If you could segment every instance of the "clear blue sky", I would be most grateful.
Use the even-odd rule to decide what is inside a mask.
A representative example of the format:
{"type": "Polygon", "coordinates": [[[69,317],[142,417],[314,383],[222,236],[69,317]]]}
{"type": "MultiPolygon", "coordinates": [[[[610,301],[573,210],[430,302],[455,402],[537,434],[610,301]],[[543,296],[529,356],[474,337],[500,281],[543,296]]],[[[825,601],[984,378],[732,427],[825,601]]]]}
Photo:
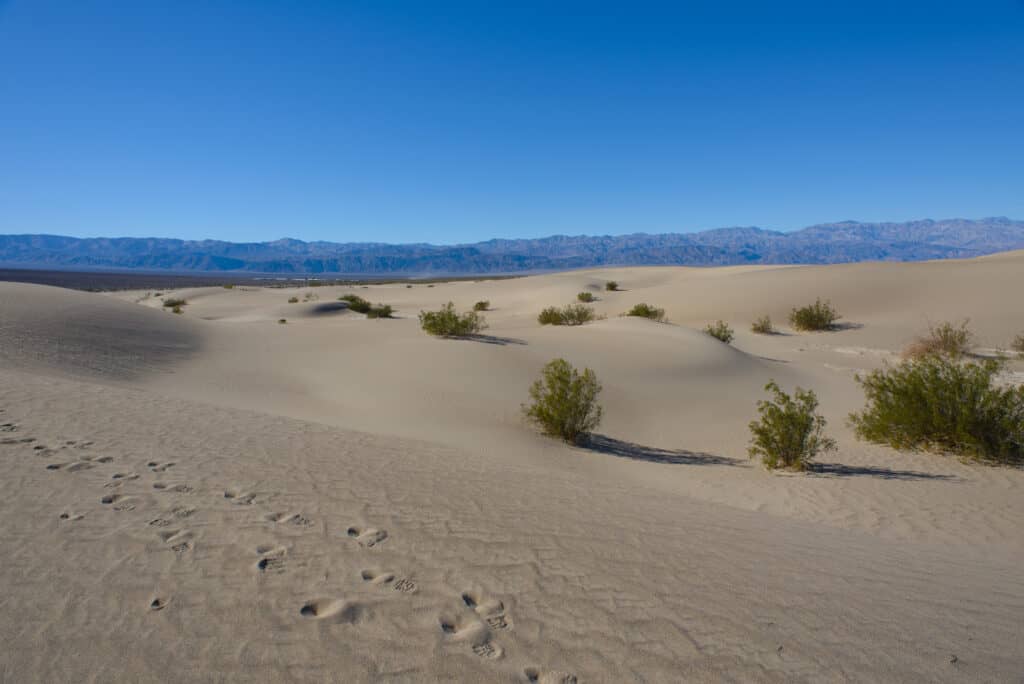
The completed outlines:
{"type": "Polygon", "coordinates": [[[190,0],[0,0],[0,233],[42,232],[81,236],[158,236],[248,241],[290,237],[324,240],[453,243],[498,237],[688,231],[736,224],[789,230],[822,221],[1001,216],[1024,218],[1024,4],[1021,0],[746,2],[469,2],[190,0]]]}

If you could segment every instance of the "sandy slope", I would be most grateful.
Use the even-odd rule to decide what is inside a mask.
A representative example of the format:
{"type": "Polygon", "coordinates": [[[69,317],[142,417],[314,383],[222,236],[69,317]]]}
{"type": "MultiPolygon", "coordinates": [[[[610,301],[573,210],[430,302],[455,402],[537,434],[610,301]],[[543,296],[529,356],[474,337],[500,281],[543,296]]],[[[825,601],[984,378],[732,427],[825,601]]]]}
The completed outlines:
{"type": "Polygon", "coordinates": [[[291,290],[206,288],[172,293],[191,302],[178,317],[145,292],[92,295],[35,286],[0,284],[0,422],[7,425],[0,453],[8,562],[0,569],[4,681],[573,681],[1019,681],[1024,672],[1024,473],[859,444],[843,422],[862,400],[853,372],[879,366],[930,321],[970,316],[984,347],[1004,346],[1024,328],[1022,313],[1008,293],[1024,290],[1024,253],[968,261],[794,268],[614,269],[475,283],[291,290]],[[746,458],[747,425],[766,380],[815,388],[841,449],[818,474],[770,475],[746,458]],[[556,355],[595,369],[604,385],[605,420],[591,450],[566,447],[537,436],[519,417],[527,386],[542,365],[556,355]],[[818,296],[832,298],[851,326],[833,334],[750,335],[748,322],[765,312],[781,323],[790,307],[818,296]],[[488,337],[480,341],[436,340],[419,331],[415,314],[449,300],[466,309],[479,299],[491,300],[488,337]],[[568,303],[588,288],[607,319],[579,328],[540,328],[534,317],[546,305],[568,303]],[[396,306],[398,320],[373,321],[333,305],[339,293],[352,292],[396,306]],[[640,300],[666,308],[672,326],[616,316],[640,300]],[[719,317],[738,330],[733,346],[722,345],[698,330],[719,317]],[[612,277],[625,291],[601,290],[612,277]],[[310,291],[318,300],[288,304],[310,291]]]}

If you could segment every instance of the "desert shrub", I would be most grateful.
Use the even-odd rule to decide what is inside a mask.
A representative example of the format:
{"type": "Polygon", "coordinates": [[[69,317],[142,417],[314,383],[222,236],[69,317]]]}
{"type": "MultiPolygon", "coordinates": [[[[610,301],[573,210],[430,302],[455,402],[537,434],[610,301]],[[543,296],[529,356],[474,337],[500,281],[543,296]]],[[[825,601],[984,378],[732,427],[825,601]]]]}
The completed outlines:
{"type": "Polygon", "coordinates": [[[584,303],[590,303],[595,301],[596,297],[590,292],[584,291],[577,294],[577,300],[584,303]]]}
{"type": "Polygon", "coordinates": [[[619,286],[617,281],[610,281],[605,282],[605,291],[617,291],[619,286]]]}
{"type": "Polygon", "coordinates": [[[383,304],[379,304],[376,306],[371,307],[365,312],[367,317],[368,318],[372,319],[387,318],[391,318],[394,310],[390,305],[383,304]]]}
{"type": "Polygon", "coordinates": [[[222,287],[229,290],[234,289],[235,285],[233,284],[224,284],[222,287]]]}
{"type": "Polygon", "coordinates": [[[814,391],[796,388],[794,398],[782,391],[773,380],[765,386],[765,391],[772,394],[772,399],[758,401],[760,419],[749,423],[752,438],[748,452],[751,458],[759,457],[768,469],[784,468],[806,470],[819,453],[833,451],[836,447],[834,440],[823,435],[827,420],[816,413],[818,402],[814,391]]]}
{"type": "Polygon", "coordinates": [[[631,308],[626,314],[628,316],[642,317],[661,322],[665,321],[664,309],[654,307],[645,303],[638,303],[631,308]]]}
{"type": "Polygon", "coordinates": [[[339,296],[339,301],[346,301],[349,305],[350,310],[366,314],[370,310],[372,306],[370,302],[357,295],[351,294],[339,296]]]}
{"type": "Polygon", "coordinates": [[[768,335],[776,333],[769,316],[765,315],[755,320],[751,326],[752,332],[759,334],[766,334],[768,335]]]}
{"type": "Polygon", "coordinates": [[[920,358],[874,371],[856,379],[865,391],[867,404],[862,411],[851,414],[850,421],[858,437],[866,441],[889,445],[897,449],[949,452],[980,460],[1008,463],[1024,462],[1024,387],[1004,387],[996,384],[1002,361],[963,362],[943,355],[927,355],[920,358]]]}
{"type": "Polygon", "coordinates": [[[565,360],[558,358],[545,365],[541,373],[541,378],[535,381],[529,389],[530,403],[522,405],[526,417],[540,427],[545,434],[558,437],[570,443],[576,443],[599,425],[603,411],[596,401],[601,388],[593,370],[587,368],[581,373],[565,360]]]}
{"type": "Polygon", "coordinates": [[[722,320],[718,320],[714,324],[710,324],[705,327],[704,332],[709,335],[727,344],[731,343],[734,337],[734,332],[732,328],[722,320]]]}
{"type": "Polygon", "coordinates": [[[915,359],[933,355],[943,355],[953,359],[957,359],[965,355],[972,345],[974,336],[968,327],[969,320],[965,319],[957,325],[950,322],[944,322],[937,325],[929,325],[929,334],[917,338],[903,350],[903,357],[911,359],[915,359]]]}
{"type": "Polygon", "coordinates": [[[477,312],[470,311],[460,315],[456,312],[453,302],[449,302],[437,311],[420,311],[419,318],[422,329],[429,334],[447,337],[453,337],[473,335],[478,333],[487,327],[484,317],[477,312]]]}
{"type": "Polygon", "coordinates": [[[317,294],[310,292],[306,292],[302,301],[307,302],[319,300],[319,296],[317,294]]]}
{"type": "Polygon", "coordinates": [[[580,304],[571,304],[562,308],[554,307],[545,308],[538,316],[538,322],[542,325],[560,325],[573,326],[580,325],[594,320],[595,316],[593,308],[580,304]]]}
{"type": "Polygon", "coordinates": [[[299,300],[298,297],[293,296],[288,299],[288,303],[298,303],[299,300]]]}
{"type": "Polygon", "coordinates": [[[408,284],[405,286],[407,289],[411,289],[413,286],[412,284],[408,284]]]}
{"type": "Polygon", "coordinates": [[[179,308],[188,304],[187,300],[180,298],[170,298],[163,300],[163,306],[170,308],[179,308]]]}
{"type": "Polygon", "coordinates": [[[176,305],[171,309],[172,313],[177,314],[181,314],[183,313],[183,309],[180,305],[176,305]]]}
{"type": "Polygon", "coordinates": [[[1022,334],[1017,336],[1011,344],[1011,349],[1016,352],[1022,356],[1024,356],[1024,334],[1022,334]]]}
{"type": "Polygon", "coordinates": [[[475,303],[473,307],[473,311],[487,311],[490,307],[490,302],[487,300],[482,300],[475,303]]]}
{"type": "Polygon", "coordinates": [[[801,331],[822,331],[832,329],[841,317],[829,301],[823,301],[818,298],[814,304],[792,309],[789,319],[792,327],[801,331]]]}
{"type": "Polygon", "coordinates": [[[282,318],[278,320],[278,324],[286,324],[287,322],[287,320],[283,318],[282,318]]]}

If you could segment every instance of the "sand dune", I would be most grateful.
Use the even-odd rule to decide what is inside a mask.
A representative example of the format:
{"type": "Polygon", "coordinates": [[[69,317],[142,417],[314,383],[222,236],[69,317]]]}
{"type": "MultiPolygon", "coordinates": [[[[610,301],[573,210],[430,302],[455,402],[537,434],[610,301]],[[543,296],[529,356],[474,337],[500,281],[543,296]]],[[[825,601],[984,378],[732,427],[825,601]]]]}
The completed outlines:
{"type": "Polygon", "coordinates": [[[967,261],[818,267],[644,268],[583,271],[500,281],[291,289],[205,288],[162,293],[85,294],[37,286],[0,284],[0,439],[7,561],[0,573],[5,590],[0,677],[5,681],[704,681],[1018,681],[1024,669],[1024,531],[1024,472],[863,445],[855,440],[843,420],[863,399],[852,375],[885,363],[930,321],[969,317],[984,347],[999,347],[1024,330],[1024,319],[1009,294],[1024,287],[1024,252],[967,261]],[[746,458],[747,426],[767,380],[814,388],[840,448],[816,474],[771,475],[746,458]],[[607,417],[588,449],[545,440],[521,421],[520,404],[542,364],[557,356],[596,370],[607,417]],[[476,340],[435,340],[420,332],[416,313],[451,300],[464,310],[483,298],[492,303],[486,335],[476,340]],[[795,334],[783,325],[789,308],[820,297],[832,299],[850,326],[829,334],[795,334]],[[543,306],[567,304],[586,289],[607,319],[576,328],[539,327],[535,317],[543,306]],[[371,320],[334,304],[344,292],[395,306],[397,320],[371,320]],[[617,316],[639,301],[665,307],[671,325],[617,316]],[[732,347],[699,330],[720,317],[738,331],[732,347]],[[749,322],[770,313],[784,334],[753,336],[749,322]],[[182,316],[163,311],[162,297],[187,298],[182,316]],[[610,278],[624,291],[603,291],[610,278]]]}

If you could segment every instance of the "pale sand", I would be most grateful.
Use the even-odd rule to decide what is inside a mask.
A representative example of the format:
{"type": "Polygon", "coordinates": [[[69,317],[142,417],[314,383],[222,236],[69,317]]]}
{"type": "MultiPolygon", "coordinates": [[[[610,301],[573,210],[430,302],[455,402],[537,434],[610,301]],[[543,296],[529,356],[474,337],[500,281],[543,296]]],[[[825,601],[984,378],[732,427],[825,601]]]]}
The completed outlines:
{"type": "MultiPolygon", "coordinates": [[[[970,317],[982,348],[1005,347],[1023,328],[1024,252],[968,261],[781,268],[638,268],[585,271],[501,281],[361,288],[176,290],[190,302],[181,317],[161,310],[159,300],[138,292],[96,295],[30,285],[0,284],[0,493],[5,561],[0,567],[0,680],[5,682],[294,681],[668,682],[687,681],[1022,681],[1024,670],[1024,471],[962,464],[951,457],[902,453],[856,442],[844,420],[863,400],[852,374],[881,365],[932,321],[970,317]],[[747,426],[770,378],[815,389],[840,448],[820,474],[774,476],[746,458],[747,426]],[[557,356],[594,368],[604,385],[605,421],[593,449],[573,448],[541,437],[521,420],[520,404],[543,363],[557,356]],[[462,309],[491,300],[484,341],[436,340],[420,332],[415,313],[452,300],[462,309]],[[791,334],[784,322],[789,308],[820,296],[832,299],[852,327],[829,334],[791,334]],[[569,303],[586,288],[608,319],[577,328],[541,328],[534,319],[542,307],[569,303]],[[326,305],[347,291],[395,306],[400,319],[376,321],[326,305]],[[616,316],[641,300],[665,308],[672,325],[616,316]],[[699,332],[720,317],[738,331],[731,348],[699,332]],[[749,321],[767,312],[787,334],[767,337],[750,334],[749,321]],[[619,280],[624,292],[602,292],[606,279],[619,280]],[[308,291],[320,301],[288,304],[308,291]]],[[[1024,362],[1013,361],[1010,379],[1024,377],[1024,362]]]]}

